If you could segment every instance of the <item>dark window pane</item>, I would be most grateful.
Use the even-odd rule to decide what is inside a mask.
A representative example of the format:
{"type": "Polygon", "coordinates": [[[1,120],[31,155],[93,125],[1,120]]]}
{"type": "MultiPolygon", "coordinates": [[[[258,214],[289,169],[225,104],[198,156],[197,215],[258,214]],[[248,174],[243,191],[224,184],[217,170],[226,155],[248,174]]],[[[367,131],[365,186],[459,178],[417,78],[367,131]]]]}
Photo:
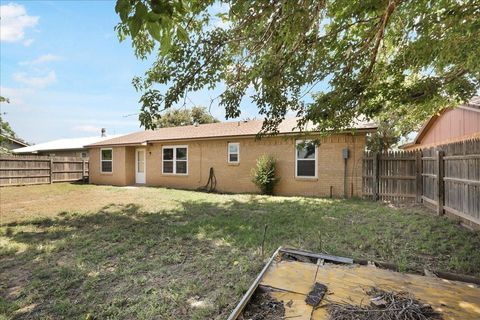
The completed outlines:
{"type": "Polygon", "coordinates": [[[177,148],[176,151],[176,159],[179,160],[186,160],[187,158],[187,148],[177,148]]]}
{"type": "Polygon", "coordinates": [[[101,164],[102,168],[102,172],[112,172],[112,162],[110,161],[102,161],[101,164]]]}
{"type": "Polygon", "coordinates": [[[306,160],[298,160],[297,163],[297,176],[301,176],[314,177],[315,175],[315,167],[316,161],[306,160]]]}
{"type": "Polygon", "coordinates": [[[164,161],[163,164],[163,173],[173,173],[173,161],[164,161]]]}
{"type": "Polygon", "coordinates": [[[300,159],[314,159],[315,157],[315,145],[311,143],[305,143],[307,144],[297,146],[297,158],[300,159]]]}
{"type": "Polygon", "coordinates": [[[176,173],[179,174],[186,174],[187,172],[187,161],[177,161],[176,164],[176,173]]]}
{"type": "Polygon", "coordinates": [[[173,160],[173,149],[169,148],[170,149],[163,149],[163,159],[166,160],[173,160]]]}
{"type": "Polygon", "coordinates": [[[102,155],[102,160],[112,160],[112,150],[103,150],[101,151],[102,155]]]}
{"type": "Polygon", "coordinates": [[[238,154],[231,154],[229,155],[230,159],[229,161],[232,162],[238,162],[238,154]]]}

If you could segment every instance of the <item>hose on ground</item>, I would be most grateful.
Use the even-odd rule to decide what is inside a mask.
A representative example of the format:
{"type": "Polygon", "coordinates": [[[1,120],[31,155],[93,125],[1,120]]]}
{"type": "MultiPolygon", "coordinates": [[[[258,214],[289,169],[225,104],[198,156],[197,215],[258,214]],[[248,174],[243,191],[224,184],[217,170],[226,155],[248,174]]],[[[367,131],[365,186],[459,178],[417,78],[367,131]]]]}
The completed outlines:
{"type": "Polygon", "coordinates": [[[213,167],[211,167],[209,173],[209,177],[207,183],[204,188],[208,193],[215,192],[216,190],[217,181],[216,176],[215,176],[213,167]]]}

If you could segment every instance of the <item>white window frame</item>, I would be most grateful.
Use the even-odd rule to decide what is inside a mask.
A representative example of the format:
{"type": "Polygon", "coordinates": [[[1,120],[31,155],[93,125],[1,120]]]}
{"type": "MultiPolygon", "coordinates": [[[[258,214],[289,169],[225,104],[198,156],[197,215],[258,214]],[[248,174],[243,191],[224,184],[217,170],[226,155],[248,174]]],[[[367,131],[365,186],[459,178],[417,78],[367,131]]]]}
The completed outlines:
{"type": "Polygon", "coordinates": [[[240,143],[238,142],[229,142],[227,146],[227,160],[229,164],[239,164],[240,162],[240,143]],[[236,145],[237,147],[237,153],[231,153],[230,150],[230,145],[236,145]],[[237,154],[237,161],[230,161],[230,155],[233,154],[237,154]]]}
{"type": "Polygon", "coordinates": [[[173,146],[167,145],[169,146],[162,146],[161,163],[162,161],[162,174],[165,175],[177,175],[184,176],[188,175],[189,171],[189,167],[188,160],[189,156],[188,155],[188,145],[171,145],[173,146]],[[177,159],[176,158],[176,149],[178,149],[179,148],[186,148],[186,160],[177,160],[180,161],[185,161],[186,163],[186,173],[177,173],[176,166],[177,159]],[[173,161],[173,171],[172,173],[168,173],[164,172],[164,150],[166,149],[173,149],[173,159],[171,160],[165,160],[168,161],[173,161]]]}
{"type": "Polygon", "coordinates": [[[295,147],[295,178],[308,179],[317,179],[318,177],[318,147],[316,144],[315,147],[314,159],[298,159],[298,145],[304,143],[310,143],[313,141],[311,140],[296,140],[295,147]],[[305,161],[314,161],[315,163],[315,175],[313,176],[301,176],[297,175],[298,171],[298,160],[305,161]]]}
{"type": "Polygon", "coordinates": [[[100,172],[103,173],[109,174],[113,173],[113,148],[101,148],[100,151],[100,172]],[[105,150],[110,150],[112,155],[112,159],[110,160],[104,160],[103,157],[103,151],[107,151],[105,150]],[[111,162],[111,171],[103,171],[103,165],[102,167],[103,162],[111,162]]]}

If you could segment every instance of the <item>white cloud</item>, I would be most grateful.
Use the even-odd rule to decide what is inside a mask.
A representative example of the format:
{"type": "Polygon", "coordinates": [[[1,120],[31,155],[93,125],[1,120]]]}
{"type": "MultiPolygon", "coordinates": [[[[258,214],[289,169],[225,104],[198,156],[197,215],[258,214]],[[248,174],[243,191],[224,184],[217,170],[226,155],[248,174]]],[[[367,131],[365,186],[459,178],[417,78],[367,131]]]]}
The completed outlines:
{"type": "Polygon", "coordinates": [[[93,133],[98,133],[102,130],[100,129],[102,128],[91,125],[77,125],[79,126],[75,126],[71,129],[74,131],[84,132],[93,133]]]}
{"type": "Polygon", "coordinates": [[[28,85],[29,87],[40,88],[44,88],[53,83],[57,80],[55,71],[50,71],[48,74],[42,77],[31,76],[24,72],[18,73],[13,74],[13,79],[18,82],[28,85]]]}
{"type": "Polygon", "coordinates": [[[35,27],[38,23],[39,17],[35,16],[29,16],[26,12],[25,7],[21,5],[13,3],[8,4],[0,6],[0,40],[7,42],[23,42],[26,46],[30,45],[33,40],[31,39],[25,39],[25,29],[35,27]]]}
{"type": "Polygon", "coordinates": [[[45,54],[33,60],[20,62],[19,64],[22,65],[38,65],[50,62],[58,61],[64,59],[61,57],[56,55],[50,54],[45,54]]]}

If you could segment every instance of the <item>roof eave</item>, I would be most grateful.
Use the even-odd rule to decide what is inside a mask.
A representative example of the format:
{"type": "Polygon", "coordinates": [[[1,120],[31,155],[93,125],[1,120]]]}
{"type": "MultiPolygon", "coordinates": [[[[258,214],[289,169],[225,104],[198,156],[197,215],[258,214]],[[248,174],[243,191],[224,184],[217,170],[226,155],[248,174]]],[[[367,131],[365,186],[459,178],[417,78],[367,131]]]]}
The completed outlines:
{"type": "Polygon", "coordinates": [[[34,153],[45,152],[64,151],[79,151],[87,149],[84,147],[80,147],[78,148],[69,148],[45,149],[41,149],[29,151],[21,151],[11,150],[15,153],[23,154],[34,153]]]}
{"type": "MultiPolygon", "coordinates": [[[[254,134],[246,134],[244,135],[228,135],[209,137],[182,138],[160,139],[150,139],[142,142],[126,143],[107,143],[86,145],[85,148],[93,148],[110,147],[133,146],[144,146],[148,143],[159,143],[163,142],[184,141],[214,140],[222,139],[235,138],[239,138],[243,139],[250,138],[254,138],[258,136],[254,134]]],[[[341,134],[353,132],[361,132],[365,133],[377,131],[378,126],[373,126],[366,128],[357,128],[347,129],[337,132],[332,133],[335,134],[341,134]]],[[[313,135],[322,133],[318,131],[307,131],[305,132],[288,132],[278,133],[274,135],[267,134],[266,137],[277,136],[291,136],[300,135],[304,133],[313,135]]]]}
{"type": "Polygon", "coordinates": [[[100,147],[106,147],[125,146],[145,146],[148,142],[149,141],[145,141],[143,142],[125,143],[121,143],[99,144],[93,144],[84,146],[84,148],[88,149],[100,147]]]}

